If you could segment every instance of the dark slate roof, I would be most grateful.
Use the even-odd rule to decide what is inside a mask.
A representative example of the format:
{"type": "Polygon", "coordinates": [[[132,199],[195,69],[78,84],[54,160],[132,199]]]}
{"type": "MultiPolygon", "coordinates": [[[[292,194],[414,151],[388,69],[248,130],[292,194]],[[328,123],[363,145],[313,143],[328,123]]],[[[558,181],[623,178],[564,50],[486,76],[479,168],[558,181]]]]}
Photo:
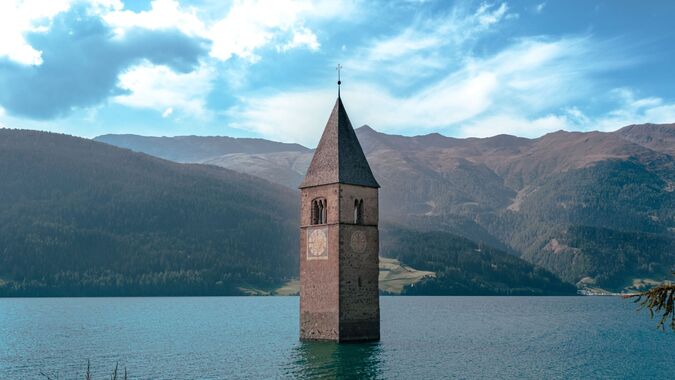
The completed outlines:
{"type": "Polygon", "coordinates": [[[375,179],[349,119],[340,97],[338,97],[330,116],[305,177],[299,188],[303,188],[327,184],[337,183],[357,185],[379,188],[379,185],[375,179]]]}

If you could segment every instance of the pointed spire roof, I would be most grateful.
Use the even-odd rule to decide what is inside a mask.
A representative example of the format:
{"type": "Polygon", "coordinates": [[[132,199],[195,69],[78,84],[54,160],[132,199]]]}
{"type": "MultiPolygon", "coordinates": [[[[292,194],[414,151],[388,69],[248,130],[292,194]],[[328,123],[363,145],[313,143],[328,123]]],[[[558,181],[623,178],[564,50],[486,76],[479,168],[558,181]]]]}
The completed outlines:
{"type": "Polygon", "coordinates": [[[380,188],[373,175],[339,95],[332,111],[305,177],[299,188],[303,188],[327,184],[338,183],[380,188]]]}

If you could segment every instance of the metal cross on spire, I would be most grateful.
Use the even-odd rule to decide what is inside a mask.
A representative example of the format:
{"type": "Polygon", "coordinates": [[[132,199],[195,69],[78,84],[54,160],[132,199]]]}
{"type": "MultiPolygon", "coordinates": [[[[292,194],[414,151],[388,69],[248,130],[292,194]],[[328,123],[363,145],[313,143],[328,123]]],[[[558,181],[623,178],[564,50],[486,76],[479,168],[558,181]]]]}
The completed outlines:
{"type": "Polygon", "coordinates": [[[337,83],[338,87],[338,97],[340,97],[340,90],[341,80],[340,76],[342,67],[341,64],[338,64],[336,68],[336,70],[338,75],[338,79],[337,83]]]}

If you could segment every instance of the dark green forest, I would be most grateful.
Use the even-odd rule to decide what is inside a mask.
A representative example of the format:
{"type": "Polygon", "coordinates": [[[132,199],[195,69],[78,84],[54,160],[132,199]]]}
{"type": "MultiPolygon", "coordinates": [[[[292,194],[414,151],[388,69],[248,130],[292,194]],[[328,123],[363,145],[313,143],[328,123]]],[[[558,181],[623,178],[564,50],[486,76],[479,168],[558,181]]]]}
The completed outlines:
{"type": "Polygon", "coordinates": [[[558,278],[547,270],[535,267],[519,258],[488,246],[479,245],[467,239],[444,232],[435,231],[421,232],[395,228],[384,230],[382,240],[382,252],[387,256],[395,258],[417,269],[436,272],[436,278],[427,278],[416,284],[407,287],[402,294],[413,295],[576,295],[576,288],[568,283],[564,283],[558,278]]]}
{"type": "Polygon", "coordinates": [[[601,284],[610,289],[622,289],[630,278],[646,278],[659,279],[666,276],[667,271],[675,270],[675,240],[665,234],[661,234],[638,232],[628,232],[596,227],[584,226],[574,226],[557,235],[560,241],[566,248],[560,252],[545,252],[537,257],[539,264],[544,267],[552,267],[557,268],[562,278],[571,281],[585,276],[594,278],[596,283],[601,284]],[[666,263],[673,263],[671,267],[666,263]]]}
{"type": "Polygon", "coordinates": [[[594,277],[596,283],[606,288],[620,290],[634,278],[666,278],[675,264],[675,239],[668,227],[675,224],[675,193],[662,190],[668,186],[663,178],[673,177],[672,161],[666,162],[661,170],[651,171],[634,160],[619,161],[615,160],[602,162],[587,168],[567,172],[543,182],[524,204],[519,214],[505,213],[491,226],[499,235],[509,239],[512,245],[521,249],[526,260],[557,273],[562,279],[573,283],[584,277],[594,277]],[[554,239],[561,245],[555,252],[550,249],[550,242],[554,239]]]}
{"type": "Polygon", "coordinates": [[[0,130],[0,296],[192,295],[239,294],[237,287],[246,284],[273,286],[297,275],[297,227],[295,223],[298,206],[295,192],[262,180],[216,167],[177,164],[93,141],[58,134],[16,130],[0,130]]]}

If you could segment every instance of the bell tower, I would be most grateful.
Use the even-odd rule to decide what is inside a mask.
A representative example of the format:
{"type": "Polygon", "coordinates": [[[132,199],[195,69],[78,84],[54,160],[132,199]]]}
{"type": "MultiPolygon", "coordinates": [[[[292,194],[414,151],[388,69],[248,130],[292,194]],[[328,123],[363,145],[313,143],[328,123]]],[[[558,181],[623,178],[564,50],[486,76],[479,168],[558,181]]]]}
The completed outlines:
{"type": "Polygon", "coordinates": [[[300,340],[359,341],[371,341],[380,339],[380,317],[378,279],[379,271],[378,190],[379,186],[372,173],[344,107],[338,91],[338,97],[305,177],[301,185],[300,250],[300,340]]]}

